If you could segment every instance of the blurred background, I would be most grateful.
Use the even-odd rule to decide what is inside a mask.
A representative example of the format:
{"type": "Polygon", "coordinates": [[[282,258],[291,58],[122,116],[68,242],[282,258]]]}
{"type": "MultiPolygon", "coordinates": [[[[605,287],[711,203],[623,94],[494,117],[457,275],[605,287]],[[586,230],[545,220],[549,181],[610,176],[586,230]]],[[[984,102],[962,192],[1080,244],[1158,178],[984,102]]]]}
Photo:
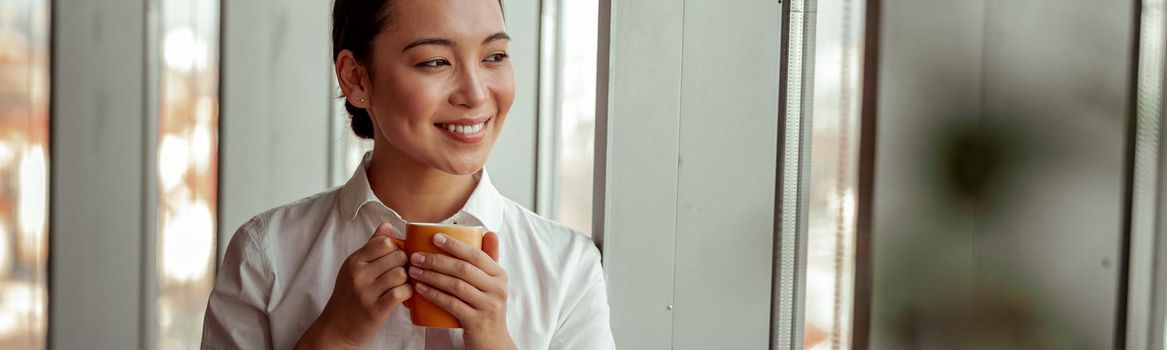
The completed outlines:
{"type": "MultiPolygon", "coordinates": [[[[698,1],[506,0],[517,93],[515,105],[487,167],[501,192],[524,206],[595,238],[603,250],[617,343],[621,348],[936,349],[1164,349],[1167,306],[1167,239],[1162,238],[1160,195],[1164,32],[1163,1],[1011,0],[744,0],[734,8],[698,1]]],[[[350,133],[329,57],[330,0],[5,0],[0,3],[0,349],[198,349],[205,306],[225,244],[238,226],[259,212],[344,183],[370,145],[350,133]]]]}

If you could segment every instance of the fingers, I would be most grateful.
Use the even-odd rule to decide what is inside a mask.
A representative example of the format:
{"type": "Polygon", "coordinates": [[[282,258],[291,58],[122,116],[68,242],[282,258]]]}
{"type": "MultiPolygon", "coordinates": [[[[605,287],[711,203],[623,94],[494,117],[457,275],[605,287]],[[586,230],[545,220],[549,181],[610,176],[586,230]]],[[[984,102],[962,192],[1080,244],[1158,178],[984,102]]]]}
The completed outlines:
{"type": "Polygon", "coordinates": [[[448,275],[433,271],[429,271],[412,266],[409,270],[409,276],[418,282],[434,287],[463,301],[476,309],[487,304],[489,299],[485,292],[465,281],[448,275]]]}
{"type": "Polygon", "coordinates": [[[395,231],[390,223],[381,223],[375,230],[373,234],[370,239],[378,237],[384,237],[395,238],[395,231]]]}
{"type": "Polygon", "coordinates": [[[384,273],[383,275],[372,282],[372,287],[374,291],[378,292],[379,297],[383,297],[384,293],[388,293],[391,289],[404,284],[407,282],[407,277],[405,267],[395,267],[384,273]]]}
{"type": "Polygon", "coordinates": [[[356,260],[357,262],[368,263],[380,258],[388,254],[398,250],[397,246],[389,239],[385,237],[375,237],[355,252],[353,253],[352,258],[356,260]]]}
{"type": "Polygon", "coordinates": [[[381,278],[392,269],[398,267],[403,267],[406,265],[408,258],[407,254],[402,250],[397,250],[371,262],[363,268],[362,274],[364,278],[375,279],[381,278]]]}
{"type": "Polygon", "coordinates": [[[483,238],[482,245],[482,249],[493,261],[498,262],[499,256],[499,242],[498,235],[494,232],[487,231],[483,238]]]}
{"type": "Polygon", "coordinates": [[[385,291],[377,301],[377,306],[383,310],[389,309],[407,300],[412,296],[413,290],[409,284],[402,284],[385,291]]]}
{"type": "Polygon", "coordinates": [[[408,279],[405,266],[393,268],[385,272],[379,277],[375,279],[354,282],[353,288],[361,301],[366,307],[372,307],[380,304],[382,299],[394,289],[400,286],[410,286],[406,283],[408,279]]]}
{"type": "Polygon", "coordinates": [[[436,272],[451,276],[465,281],[469,283],[480,290],[494,292],[498,290],[497,281],[476,266],[466,261],[457,258],[438,254],[416,253],[411,256],[410,265],[414,267],[436,272]]]}
{"type": "Polygon", "coordinates": [[[417,283],[414,288],[418,294],[451,314],[460,320],[470,320],[475,314],[475,310],[470,306],[461,300],[451,295],[430,286],[424,283],[417,283]]]}
{"type": "MultiPolygon", "coordinates": [[[[480,270],[491,276],[497,276],[502,275],[503,271],[493,258],[481,250],[467,243],[458,240],[452,239],[443,234],[438,234],[434,236],[433,241],[435,245],[449,253],[453,256],[472,264],[480,270]]],[[[497,236],[491,235],[494,247],[497,255],[497,236]]],[[[484,246],[486,242],[484,236],[484,246]]]]}
{"type": "Polygon", "coordinates": [[[391,225],[387,223],[379,226],[366,244],[352,254],[352,258],[359,262],[370,262],[395,251],[399,248],[388,238],[393,236],[393,229],[391,225]]]}

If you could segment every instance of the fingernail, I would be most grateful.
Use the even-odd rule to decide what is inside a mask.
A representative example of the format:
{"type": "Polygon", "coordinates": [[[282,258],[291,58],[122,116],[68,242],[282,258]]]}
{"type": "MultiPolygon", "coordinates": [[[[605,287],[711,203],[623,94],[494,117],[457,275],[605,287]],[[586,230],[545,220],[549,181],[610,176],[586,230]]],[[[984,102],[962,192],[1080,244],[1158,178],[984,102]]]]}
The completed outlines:
{"type": "Polygon", "coordinates": [[[434,236],[434,240],[436,244],[441,245],[445,243],[447,239],[445,235],[439,233],[434,236]]]}
{"type": "Polygon", "coordinates": [[[419,264],[424,263],[425,259],[424,255],[420,253],[415,253],[411,258],[412,262],[415,264],[419,264]]]}
{"type": "Polygon", "coordinates": [[[419,292],[425,292],[429,290],[429,288],[424,285],[419,283],[420,284],[416,284],[415,287],[419,292]]]}
{"type": "Polygon", "coordinates": [[[422,273],[423,272],[419,269],[414,267],[411,267],[409,270],[409,274],[414,277],[419,277],[422,273]]]}

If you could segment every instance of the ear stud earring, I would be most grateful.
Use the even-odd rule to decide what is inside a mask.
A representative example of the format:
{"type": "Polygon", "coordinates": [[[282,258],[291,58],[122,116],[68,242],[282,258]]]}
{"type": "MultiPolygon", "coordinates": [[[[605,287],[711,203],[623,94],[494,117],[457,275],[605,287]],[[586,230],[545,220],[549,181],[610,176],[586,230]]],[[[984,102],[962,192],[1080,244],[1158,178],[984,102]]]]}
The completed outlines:
{"type": "Polygon", "coordinates": [[[367,101],[367,99],[365,98],[357,98],[357,101],[361,103],[366,103],[367,101]]]}

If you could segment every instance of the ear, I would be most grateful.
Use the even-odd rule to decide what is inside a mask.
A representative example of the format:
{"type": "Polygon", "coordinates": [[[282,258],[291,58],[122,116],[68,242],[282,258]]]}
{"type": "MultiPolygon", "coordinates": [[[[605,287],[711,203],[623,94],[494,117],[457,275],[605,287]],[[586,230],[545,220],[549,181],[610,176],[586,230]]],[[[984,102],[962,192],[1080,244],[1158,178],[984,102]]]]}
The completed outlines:
{"type": "Polygon", "coordinates": [[[335,61],[335,73],[342,92],[348,101],[350,103],[357,107],[364,108],[368,108],[371,93],[367,69],[360,64],[350,50],[342,50],[335,61]]]}

